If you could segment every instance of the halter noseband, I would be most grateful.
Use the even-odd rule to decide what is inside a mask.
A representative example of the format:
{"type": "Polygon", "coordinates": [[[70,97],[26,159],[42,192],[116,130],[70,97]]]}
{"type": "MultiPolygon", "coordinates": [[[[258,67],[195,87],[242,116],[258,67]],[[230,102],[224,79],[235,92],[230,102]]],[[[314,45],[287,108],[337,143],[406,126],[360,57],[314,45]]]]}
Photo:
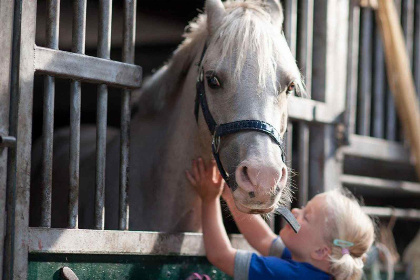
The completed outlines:
{"type": "MultiPolygon", "coordinates": [[[[210,112],[205,93],[204,74],[202,62],[207,48],[207,44],[205,44],[201,56],[198,66],[199,66],[199,71],[196,86],[196,95],[194,112],[196,120],[198,123],[199,109],[200,105],[209,130],[213,138],[212,143],[212,152],[220,173],[227,184],[233,191],[237,188],[237,185],[225,170],[220,159],[219,153],[221,140],[221,137],[227,135],[244,131],[256,131],[266,134],[280,147],[282,160],[285,163],[285,153],[284,144],[278,132],[273,126],[266,122],[258,120],[243,120],[222,124],[217,124],[210,112]]],[[[276,210],[278,214],[282,215],[296,233],[300,230],[300,226],[296,219],[289,209],[283,206],[279,206],[276,210]]]]}

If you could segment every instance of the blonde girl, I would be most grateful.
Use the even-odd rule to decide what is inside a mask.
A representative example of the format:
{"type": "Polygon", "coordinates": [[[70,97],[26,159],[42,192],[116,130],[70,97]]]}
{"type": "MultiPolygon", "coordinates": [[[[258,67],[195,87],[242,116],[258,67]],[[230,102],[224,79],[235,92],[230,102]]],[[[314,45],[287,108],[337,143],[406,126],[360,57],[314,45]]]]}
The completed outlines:
{"type": "Polygon", "coordinates": [[[296,234],[288,224],[281,230],[279,236],[273,233],[269,227],[259,215],[253,215],[242,213],[237,210],[230,192],[225,185],[217,170],[214,162],[208,163],[207,167],[201,158],[197,161],[193,161],[192,172],[186,171],[187,177],[198,193],[202,200],[202,215],[204,243],[208,260],[214,265],[227,274],[237,279],[328,279],[347,280],[360,279],[362,274],[363,260],[374,239],[374,227],[372,221],[362,210],[357,201],[341,190],[335,190],[319,194],[309,201],[306,206],[301,209],[293,209],[292,211],[301,226],[300,231],[296,234]],[[239,229],[251,246],[257,250],[259,254],[232,248],[223,225],[219,199],[222,194],[239,229]]]}

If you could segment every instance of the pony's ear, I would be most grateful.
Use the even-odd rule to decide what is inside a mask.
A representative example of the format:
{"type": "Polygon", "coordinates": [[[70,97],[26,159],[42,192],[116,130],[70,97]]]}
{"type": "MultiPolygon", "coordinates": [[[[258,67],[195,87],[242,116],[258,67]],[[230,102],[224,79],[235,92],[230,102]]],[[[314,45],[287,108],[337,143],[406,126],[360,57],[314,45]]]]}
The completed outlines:
{"type": "Polygon", "coordinates": [[[207,15],[208,21],[208,30],[211,36],[219,27],[220,27],[222,20],[226,14],[226,12],[223,4],[221,0],[206,0],[205,9],[207,15]]]}
{"type": "Polygon", "coordinates": [[[280,0],[265,0],[265,4],[266,3],[269,10],[270,16],[271,14],[272,23],[277,26],[281,29],[282,27],[283,21],[284,19],[282,6],[279,1],[280,0]]]}

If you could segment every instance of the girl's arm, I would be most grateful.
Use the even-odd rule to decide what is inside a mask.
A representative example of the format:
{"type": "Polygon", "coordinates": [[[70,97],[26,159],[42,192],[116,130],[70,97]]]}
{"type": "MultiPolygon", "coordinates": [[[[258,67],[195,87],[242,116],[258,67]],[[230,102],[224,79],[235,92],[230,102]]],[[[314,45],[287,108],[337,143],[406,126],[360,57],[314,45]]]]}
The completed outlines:
{"type": "Polygon", "coordinates": [[[227,204],[238,228],[250,245],[257,250],[260,254],[264,256],[268,256],[270,251],[271,246],[274,239],[277,238],[277,235],[273,233],[269,226],[263,219],[260,215],[248,214],[239,211],[235,206],[231,192],[226,185],[224,192],[223,193],[223,197],[227,204]]]}
{"type": "Polygon", "coordinates": [[[236,249],[232,248],[231,244],[226,233],[221,216],[221,211],[219,199],[214,199],[209,201],[203,201],[202,208],[203,237],[207,257],[210,262],[228,275],[233,276],[234,272],[234,268],[236,249]]]}
{"type": "Polygon", "coordinates": [[[215,166],[214,161],[207,169],[202,159],[200,158],[197,163],[193,160],[192,172],[187,171],[186,174],[189,181],[195,188],[202,200],[202,216],[203,236],[206,253],[208,260],[215,266],[227,274],[233,277],[236,251],[231,245],[225,230],[222,219],[220,205],[220,196],[223,190],[223,181],[215,166]]]}

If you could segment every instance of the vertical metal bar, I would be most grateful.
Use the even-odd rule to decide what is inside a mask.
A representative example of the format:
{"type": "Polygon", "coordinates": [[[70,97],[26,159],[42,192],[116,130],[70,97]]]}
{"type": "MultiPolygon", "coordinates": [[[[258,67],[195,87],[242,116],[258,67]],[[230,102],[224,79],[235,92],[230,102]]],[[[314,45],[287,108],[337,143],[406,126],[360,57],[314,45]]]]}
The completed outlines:
{"type": "Polygon", "coordinates": [[[297,54],[299,63],[304,75],[305,79],[307,94],[311,97],[312,81],[312,73],[313,35],[314,8],[314,7],[314,0],[302,0],[301,13],[299,21],[302,28],[299,33],[299,49],[297,54]]]}
{"type": "Polygon", "coordinates": [[[348,130],[348,134],[354,134],[356,130],[356,119],[357,97],[358,70],[359,46],[360,17],[360,8],[356,1],[350,1],[349,14],[349,20],[350,18],[349,27],[349,49],[347,62],[348,68],[347,70],[348,74],[347,84],[346,109],[346,123],[348,130]]]}
{"type": "Polygon", "coordinates": [[[289,45],[291,51],[294,57],[295,56],[296,58],[296,49],[297,27],[297,0],[286,0],[285,3],[284,15],[285,15],[284,27],[284,31],[286,39],[289,45]]]}
{"type": "MultiPolygon", "coordinates": [[[[55,86],[55,78],[51,76],[46,76],[44,82],[43,127],[43,153],[42,158],[43,162],[42,181],[42,194],[41,217],[41,227],[51,227],[51,207],[52,185],[52,169],[53,145],[54,123],[54,108],[55,86]]],[[[47,47],[53,49],[58,49],[59,35],[60,0],[47,0],[47,28],[46,33],[47,47]]]]}
{"type": "MultiPolygon", "coordinates": [[[[288,122],[288,124],[287,131],[285,136],[286,152],[286,163],[288,168],[289,174],[288,182],[292,187],[293,185],[293,180],[292,182],[293,172],[292,168],[293,160],[292,162],[293,154],[293,146],[292,148],[293,140],[293,126],[292,122],[288,122]]],[[[279,232],[281,228],[285,226],[287,222],[279,217],[279,218],[275,225],[275,232],[279,232]]],[[[291,206],[291,203],[287,201],[287,206],[290,210],[291,206]]]]}
{"type": "MultiPolygon", "coordinates": [[[[390,88],[389,84],[388,83],[390,82],[387,82],[386,92],[387,100],[386,108],[387,113],[386,122],[386,139],[391,141],[395,141],[397,132],[396,133],[397,121],[396,110],[393,95],[390,88]]],[[[394,0],[399,15],[401,15],[401,0],[394,0]]]]}
{"type": "MultiPolygon", "coordinates": [[[[0,29],[0,50],[0,57],[3,57],[0,61],[0,70],[2,74],[0,76],[0,135],[6,136],[9,135],[9,114],[10,110],[11,76],[12,53],[14,8],[14,1],[4,1],[0,0],[1,9],[0,10],[0,17],[2,20],[2,26],[0,29]]],[[[6,188],[8,164],[8,148],[0,148],[0,253],[0,279],[2,279],[3,271],[4,238],[7,230],[6,227],[6,204],[7,190],[6,188]]]]}
{"type": "Polygon", "coordinates": [[[7,229],[5,245],[5,263],[3,274],[4,279],[27,279],[28,257],[29,202],[30,185],[32,126],[34,66],[34,54],[35,34],[37,1],[27,0],[15,1],[13,50],[12,75],[12,93],[10,121],[10,135],[16,137],[16,145],[17,149],[9,149],[8,160],[8,173],[7,184],[8,188],[7,207],[7,229]]]}
{"type": "MultiPolygon", "coordinates": [[[[96,152],[96,178],[95,213],[95,229],[104,229],[105,217],[104,200],[105,202],[105,178],[106,156],[106,140],[107,118],[108,87],[104,84],[98,85],[97,108],[97,129],[96,152]]],[[[98,44],[98,57],[108,59],[110,59],[111,31],[112,5],[112,0],[100,0],[99,10],[100,9],[99,17],[98,44]]]]}
{"type": "Polygon", "coordinates": [[[379,138],[384,138],[384,125],[385,115],[384,111],[385,93],[385,69],[384,52],[382,40],[380,32],[378,28],[375,29],[374,52],[374,83],[373,92],[374,96],[373,113],[373,136],[379,138]]]}
{"type": "Polygon", "coordinates": [[[303,206],[307,204],[309,189],[308,191],[309,175],[309,128],[308,123],[300,122],[298,130],[299,138],[299,167],[298,176],[299,174],[298,190],[299,188],[298,195],[298,205],[303,206]]]}
{"type": "Polygon", "coordinates": [[[414,32],[413,34],[414,28],[414,1],[412,0],[403,0],[402,5],[402,9],[401,18],[403,29],[404,35],[406,42],[406,47],[408,52],[409,58],[409,62],[412,63],[413,57],[413,48],[414,32]]]}
{"type": "MultiPolygon", "coordinates": [[[[69,168],[70,180],[69,205],[69,228],[78,228],[78,210],[79,188],[79,181],[80,147],[80,130],[81,108],[81,81],[71,81],[70,112],[70,164],[69,168]]],[[[73,35],[72,33],[73,42],[72,51],[76,53],[85,54],[86,20],[86,10],[87,0],[78,0],[74,2],[73,29],[73,35]]]]}
{"type": "Polygon", "coordinates": [[[420,1],[415,1],[415,17],[414,38],[414,63],[413,67],[414,71],[414,78],[417,94],[420,98],[420,1]]]}
{"type": "MultiPolygon", "coordinates": [[[[129,157],[130,135],[130,121],[131,115],[130,100],[131,92],[128,90],[123,90],[121,106],[121,135],[120,144],[121,142],[120,151],[120,194],[119,227],[120,230],[128,230],[129,208],[128,200],[129,174],[129,157]]],[[[125,0],[124,5],[124,27],[123,58],[123,62],[134,64],[135,44],[136,20],[136,0],[125,0]]]]}
{"type": "Polygon", "coordinates": [[[361,44],[360,63],[359,92],[359,99],[358,130],[358,134],[367,136],[370,135],[370,123],[371,101],[372,82],[371,80],[372,58],[372,10],[365,8],[361,10],[362,23],[361,32],[362,32],[361,39],[361,44]]]}

